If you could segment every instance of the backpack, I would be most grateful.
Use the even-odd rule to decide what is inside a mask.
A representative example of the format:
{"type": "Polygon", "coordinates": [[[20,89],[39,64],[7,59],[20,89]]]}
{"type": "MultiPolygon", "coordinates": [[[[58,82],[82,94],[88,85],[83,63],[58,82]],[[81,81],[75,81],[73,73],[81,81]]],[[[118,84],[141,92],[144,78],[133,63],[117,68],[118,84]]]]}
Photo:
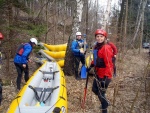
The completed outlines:
{"type": "Polygon", "coordinates": [[[21,43],[17,49],[16,54],[21,56],[23,54],[24,50],[24,46],[28,44],[28,43],[23,44],[25,43],[22,43],[22,45],[21,43]]]}

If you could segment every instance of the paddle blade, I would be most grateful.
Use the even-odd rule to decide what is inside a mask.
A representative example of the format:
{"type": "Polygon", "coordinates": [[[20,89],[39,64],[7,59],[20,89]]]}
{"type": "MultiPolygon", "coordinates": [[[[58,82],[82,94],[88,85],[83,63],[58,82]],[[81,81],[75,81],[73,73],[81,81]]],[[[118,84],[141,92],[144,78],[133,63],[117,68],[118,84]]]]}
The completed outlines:
{"type": "Polygon", "coordinates": [[[81,68],[81,78],[83,79],[87,78],[87,74],[86,70],[87,70],[85,65],[84,64],[81,68]]]}
{"type": "Polygon", "coordinates": [[[85,88],[84,91],[84,96],[82,101],[81,102],[81,108],[83,108],[84,110],[85,106],[85,102],[86,98],[87,88],[85,88]]]}

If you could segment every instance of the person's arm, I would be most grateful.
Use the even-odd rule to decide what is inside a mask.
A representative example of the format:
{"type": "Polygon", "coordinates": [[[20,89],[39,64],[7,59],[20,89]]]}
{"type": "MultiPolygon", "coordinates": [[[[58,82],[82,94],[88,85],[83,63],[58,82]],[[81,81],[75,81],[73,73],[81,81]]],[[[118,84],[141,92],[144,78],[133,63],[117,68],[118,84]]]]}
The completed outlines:
{"type": "Polygon", "coordinates": [[[113,54],[109,47],[107,46],[105,46],[102,48],[102,52],[105,65],[106,66],[105,71],[105,75],[111,77],[112,75],[112,58],[113,54]]]}
{"type": "Polygon", "coordinates": [[[23,64],[27,64],[28,60],[28,57],[32,50],[32,49],[31,45],[25,45],[24,47],[24,51],[21,57],[22,57],[22,62],[23,64]]]}
{"type": "Polygon", "coordinates": [[[71,47],[72,52],[76,54],[84,53],[83,49],[77,49],[77,44],[79,44],[75,41],[73,41],[71,47]]]}
{"type": "Polygon", "coordinates": [[[113,50],[114,57],[115,56],[116,56],[118,52],[117,47],[111,42],[109,42],[109,44],[113,50]]]}

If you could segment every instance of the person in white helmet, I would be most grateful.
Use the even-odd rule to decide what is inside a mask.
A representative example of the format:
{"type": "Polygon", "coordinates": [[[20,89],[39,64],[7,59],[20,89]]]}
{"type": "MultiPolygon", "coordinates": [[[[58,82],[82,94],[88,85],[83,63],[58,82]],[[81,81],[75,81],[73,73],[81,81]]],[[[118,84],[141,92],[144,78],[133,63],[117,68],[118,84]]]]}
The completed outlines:
{"type": "Polygon", "coordinates": [[[86,44],[86,42],[84,42],[83,38],[82,40],[82,36],[81,32],[76,32],[76,38],[77,39],[73,40],[71,47],[71,49],[75,57],[75,64],[74,68],[75,72],[75,76],[77,80],[81,79],[80,76],[80,74],[78,72],[80,62],[83,64],[81,65],[85,65],[85,53],[83,49],[84,48],[84,44],[86,44]]]}
{"type": "Polygon", "coordinates": [[[27,43],[21,44],[18,48],[16,52],[16,54],[14,58],[14,64],[15,64],[18,75],[16,82],[17,86],[17,90],[20,90],[21,88],[20,84],[21,84],[22,73],[24,72],[25,73],[24,78],[26,83],[27,82],[29,78],[29,73],[28,62],[32,62],[31,61],[29,58],[30,53],[32,52],[33,46],[36,46],[37,44],[38,43],[36,38],[31,38],[29,42],[27,43]]]}

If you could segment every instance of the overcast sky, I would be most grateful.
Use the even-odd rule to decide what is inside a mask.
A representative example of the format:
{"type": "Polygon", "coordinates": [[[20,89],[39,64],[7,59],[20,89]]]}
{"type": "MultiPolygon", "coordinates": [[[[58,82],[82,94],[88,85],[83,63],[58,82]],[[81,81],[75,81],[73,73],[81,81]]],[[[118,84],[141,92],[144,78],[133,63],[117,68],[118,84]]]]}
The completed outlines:
{"type": "MultiPolygon", "coordinates": [[[[103,5],[107,5],[107,0],[99,0],[99,3],[103,5]]],[[[112,0],[111,4],[114,5],[114,4],[118,4],[118,0],[112,0]]]]}

